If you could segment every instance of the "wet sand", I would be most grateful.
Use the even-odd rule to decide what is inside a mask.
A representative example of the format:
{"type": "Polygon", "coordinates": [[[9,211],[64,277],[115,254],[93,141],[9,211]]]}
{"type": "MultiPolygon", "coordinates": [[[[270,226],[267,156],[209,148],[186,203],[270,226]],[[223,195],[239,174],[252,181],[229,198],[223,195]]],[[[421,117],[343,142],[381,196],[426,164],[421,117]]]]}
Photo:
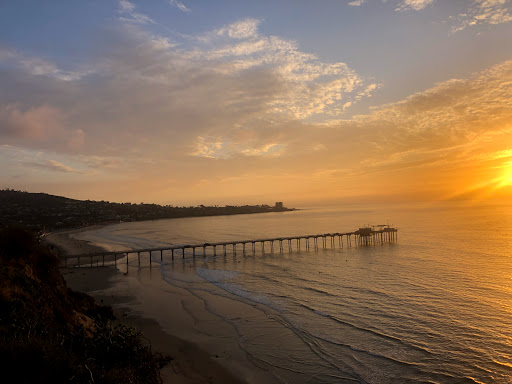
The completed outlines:
{"type": "Polygon", "coordinates": [[[104,252],[104,249],[89,242],[73,238],[71,235],[80,233],[80,232],[103,227],[102,225],[96,225],[94,226],[85,227],[77,229],[56,231],[49,234],[43,239],[43,243],[46,243],[55,248],[59,255],[74,255],[92,253],[104,252]]]}
{"type": "MultiPolygon", "coordinates": [[[[164,383],[198,383],[221,383],[232,384],[252,382],[259,382],[259,377],[255,378],[245,371],[238,371],[236,375],[225,366],[236,366],[223,351],[219,344],[219,354],[208,352],[195,343],[182,339],[162,328],[160,324],[155,320],[146,316],[140,305],[136,296],[132,294],[135,278],[124,275],[113,266],[94,268],[65,268],[62,272],[70,288],[74,290],[87,293],[94,297],[100,303],[112,306],[116,317],[125,324],[135,327],[144,334],[154,351],[171,356],[173,359],[170,364],[163,368],[161,372],[164,383]],[[248,381],[237,376],[253,378],[248,381]],[[218,360],[223,360],[223,364],[219,364],[218,360]]],[[[55,247],[59,253],[69,255],[84,254],[104,251],[103,249],[87,242],[72,238],[70,235],[90,228],[52,233],[46,237],[45,241],[55,247]]],[[[189,320],[186,313],[182,313],[181,308],[170,308],[177,323],[186,325],[189,320]]]]}

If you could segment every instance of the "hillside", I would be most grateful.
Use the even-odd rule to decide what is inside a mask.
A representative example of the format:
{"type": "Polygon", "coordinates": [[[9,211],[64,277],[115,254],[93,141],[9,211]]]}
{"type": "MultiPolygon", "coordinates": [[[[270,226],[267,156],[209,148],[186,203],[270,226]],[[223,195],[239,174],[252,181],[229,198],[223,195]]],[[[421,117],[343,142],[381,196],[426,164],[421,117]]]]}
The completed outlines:
{"type": "Polygon", "coordinates": [[[3,377],[11,378],[12,382],[21,383],[161,383],[159,370],[166,360],[154,355],[140,333],[123,325],[114,325],[111,307],[97,305],[90,296],[70,290],[58,269],[56,256],[43,247],[32,233],[22,229],[0,226],[0,368],[3,377]]]}
{"type": "Polygon", "coordinates": [[[272,206],[267,205],[217,206],[174,207],[170,205],[119,203],[104,201],[78,200],[41,193],[31,193],[6,189],[0,191],[0,224],[18,224],[36,231],[48,231],[58,229],[79,227],[88,225],[130,221],[150,220],[168,218],[207,216],[243,214],[287,211],[292,210],[282,206],[282,202],[272,206]]]}

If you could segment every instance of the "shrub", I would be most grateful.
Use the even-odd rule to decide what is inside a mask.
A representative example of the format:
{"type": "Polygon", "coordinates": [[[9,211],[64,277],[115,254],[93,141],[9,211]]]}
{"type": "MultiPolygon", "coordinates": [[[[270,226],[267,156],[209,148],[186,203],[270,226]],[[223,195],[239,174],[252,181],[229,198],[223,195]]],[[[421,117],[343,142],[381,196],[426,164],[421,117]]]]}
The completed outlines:
{"type": "Polygon", "coordinates": [[[13,378],[16,383],[135,383],[161,383],[159,370],[169,359],[152,353],[150,346],[141,333],[124,325],[111,326],[113,317],[111,308],[97,305],[90,296],[69,290],[57,267],[58,260],[50,251],[42,247],[34,235],[21,228],[0,228],[0,371],[3,377],[13,378]]]}

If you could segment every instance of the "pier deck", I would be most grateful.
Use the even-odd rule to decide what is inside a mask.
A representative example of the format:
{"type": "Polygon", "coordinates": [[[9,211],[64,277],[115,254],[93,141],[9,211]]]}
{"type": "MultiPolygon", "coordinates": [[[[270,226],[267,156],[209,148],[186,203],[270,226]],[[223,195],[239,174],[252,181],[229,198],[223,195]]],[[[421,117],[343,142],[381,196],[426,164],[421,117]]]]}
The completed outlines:
{"type": "Polygon", "coordinates": [[[177,257],[186,258],[207,257],[210,250],[210,256],[218,256],[217,248],[221,247],[221,253],[225,256],[229,253],[236,257],[238,249],[244,256],[248,252],[256,254],[258,247],[263,255],[265,252],[265,245],[270,248],[270,253],[274,253],[274,245],[278,246],[279,254],[286,250],[289,254],[293,252],[293,244],[296,244],[295,250],[300,251],[303,243],[305,251],[309,251],[312,246],[314,250],[329,248],[336,249],[336,239],[339,248],[357,246],[371,246],[379,244],[396,242],[398,229],[387,226],[382,225],[374,227],[365,227],[353,232],[281,237],[258,239],[196,244],[184,244],[153,248],[109,252],[63,256],[64,267],[73,266],[94,266],[117,265],[119,259],[125,258],[126,265],[128,265],[130,255],[136,255],[140,267],[141,256],[148,255],[150,265],[156,256],[160,262],[164,262],[164,258],[173,260],[177,257]],[[80,262],[87,259],[85,264],[80,262]],[[70,262],[75,259],[75,263],[70,262]],[[321,243],[319,246],[319,238],[321,243]]]}

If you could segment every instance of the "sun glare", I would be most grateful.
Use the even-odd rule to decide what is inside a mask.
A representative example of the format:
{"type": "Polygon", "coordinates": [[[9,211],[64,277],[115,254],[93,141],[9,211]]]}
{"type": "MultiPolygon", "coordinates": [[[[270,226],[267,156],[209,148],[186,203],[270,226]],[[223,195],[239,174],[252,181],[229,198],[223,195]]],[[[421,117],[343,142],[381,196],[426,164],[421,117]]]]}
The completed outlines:
{"type": "Polygon", "coordinates": [[[503,187],[512,185],[512,162],[507,162],[503,164],[503,173],[498,183],[498,187],[503,187]]]}

